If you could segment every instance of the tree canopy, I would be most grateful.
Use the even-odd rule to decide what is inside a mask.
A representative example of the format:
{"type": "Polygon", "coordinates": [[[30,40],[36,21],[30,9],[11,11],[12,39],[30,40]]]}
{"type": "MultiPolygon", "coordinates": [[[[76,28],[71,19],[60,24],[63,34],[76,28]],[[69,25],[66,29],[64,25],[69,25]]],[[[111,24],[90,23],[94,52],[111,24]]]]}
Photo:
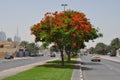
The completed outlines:
{"type": "Polygon", "coordinates": [[[66,10],[68,11],[59,12],[55,11],[57,12],[47,12],[42,20],[36,24],[34,24],[31,28],[31,34],[35,35],[35,42],[40,41],[44,42],[48,44],[53,43],[56,45],[57,45],[61,52],[62,53],[65,46],[68,46],[67,49],[70,50],[74,48],[76,49],[80,49],[85,47],[84,42],[88,42],[89,40],[93,40],[103,35],[100,33],[98,33],[98,29],[94,28],[90,22],[90,21],[83,12],[81,12],[70,10],[66,10]]]}

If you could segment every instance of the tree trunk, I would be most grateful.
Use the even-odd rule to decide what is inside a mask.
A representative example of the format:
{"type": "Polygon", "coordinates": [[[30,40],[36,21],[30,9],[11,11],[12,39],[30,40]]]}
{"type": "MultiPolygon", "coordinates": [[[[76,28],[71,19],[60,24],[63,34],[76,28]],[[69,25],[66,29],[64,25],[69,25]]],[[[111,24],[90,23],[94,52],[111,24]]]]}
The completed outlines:
{"type": "Polygon", "coordinates": [[[66,61],[70,62],[71,61],[70,52],[69,50],[67,53],[68,56],[68,60],[66,61]]]}
{"type": "Polygon", "coordinates": [[[61,54],[62,64],[60,65],[64,66],[64,59],[63,50],[60,50],[61,54]]]}

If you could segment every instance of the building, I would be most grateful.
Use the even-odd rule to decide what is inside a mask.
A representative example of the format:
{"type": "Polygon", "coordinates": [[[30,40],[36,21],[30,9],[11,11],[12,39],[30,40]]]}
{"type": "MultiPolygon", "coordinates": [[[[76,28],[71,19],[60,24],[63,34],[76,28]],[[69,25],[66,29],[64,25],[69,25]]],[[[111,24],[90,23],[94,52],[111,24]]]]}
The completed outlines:
{"type": "Polygon", "coordinates": [[[20,42],[21,41],[21,37],[20,39],[18,29],[17,27],[17,32],[15,36],[14,37],[14,42],[20,42]]]}
{"type": "Polygon", "coordinates": [[[18,38],[18,32],[17,30],[17,34],[14,38],[14,42],[12,39],[13,38],[7,38],[6,40],[6,34],[2,31],[0,31],[0,58],[3,58],[8,54],[15,56],[16,56],[17,53],[19,48],[20,38],[19,36],[18,38]]]}
{"type": "Polygon", "coordinates": [[[120,57],[120,48],[115,52],[117,53],[116,56],[120,57]]]}
{"type": "Polygon", "coordinates": [[[0,41],[6,41],[6,34],[2,31],[0,31],[0,41]]]}
{"type": "Polygon", "coordinates": [[[14,38],[14,42],[20,42],[21,40],[19,36],[15,35],[14,38]]]}
{"type": "Polygon", "coordinates": [[[8,54],[15,56],[16,56],[16,52],[18,51],[18,43],[14,42],[2,41],[0,41],[0,58],[3,58],[8,54]]]}

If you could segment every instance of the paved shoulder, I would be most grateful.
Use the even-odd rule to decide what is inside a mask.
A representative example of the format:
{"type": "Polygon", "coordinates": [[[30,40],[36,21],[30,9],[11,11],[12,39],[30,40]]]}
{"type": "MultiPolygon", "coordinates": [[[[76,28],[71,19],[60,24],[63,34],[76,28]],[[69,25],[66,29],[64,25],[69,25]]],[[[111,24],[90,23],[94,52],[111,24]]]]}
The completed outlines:
{"type": "Polygon", "coordinates": [[[118,62],[120,62],[120,57],[115,57],[105,56],[101,56],[101,58],[113,61],[118,62]]]}

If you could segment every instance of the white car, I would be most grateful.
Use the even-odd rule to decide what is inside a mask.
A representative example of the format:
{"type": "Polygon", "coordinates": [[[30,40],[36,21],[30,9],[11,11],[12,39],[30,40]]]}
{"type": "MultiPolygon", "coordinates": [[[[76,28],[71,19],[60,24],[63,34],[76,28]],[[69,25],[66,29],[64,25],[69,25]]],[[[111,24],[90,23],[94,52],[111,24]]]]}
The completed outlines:
{"type": "Polygon", "coordinates": [[[100,56],[95,55],[91,57],[91,61],[96,61],[100,62],[101,60],[100,56]]]}

